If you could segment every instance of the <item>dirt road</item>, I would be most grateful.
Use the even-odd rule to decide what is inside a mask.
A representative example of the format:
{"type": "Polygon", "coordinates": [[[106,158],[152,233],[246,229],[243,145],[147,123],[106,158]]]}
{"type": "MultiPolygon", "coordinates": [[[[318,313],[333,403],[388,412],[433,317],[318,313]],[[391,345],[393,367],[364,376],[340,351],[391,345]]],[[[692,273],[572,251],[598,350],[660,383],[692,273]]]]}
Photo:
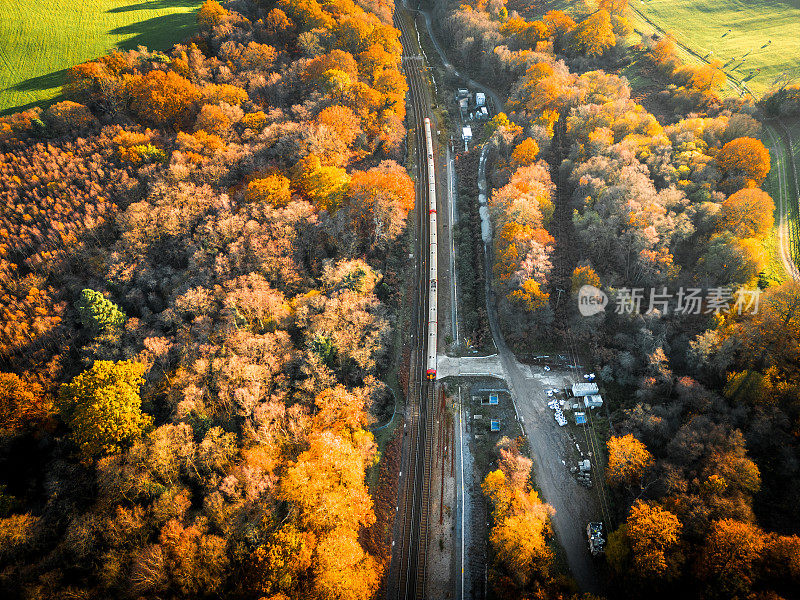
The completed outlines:
{"type": "Polygon", "coordinates": [[[432,22],[430,14],[426,11],[420,9],[416,9],[424,18],[428,35],[444,67],[450,71],[456,76],[465,81],[467,85],[484,93],[489,97],[491,103],[490,107],[495,114],[500,112],[504,109],[504,105],[499,96],[495,91],[479,82],[460,72],[456,68],[449,60],[438,42],[432,28],[432,22]]]}
{"type": "MultiPolygon", "coordinates": [[[[587,548],[584,529],[588,521],[602,518],[594,493],[579,485],[570,472],[565,459],[575,453],[569,435],[556,424],[547,403],[546,388],[561,387],[573,378],[570,371],[553,369],[548,372],[543,367],[522,365],[505,343],[499,326],[491,284],[491,241],[485,239],[486,261],[486,306],[491,332],[516,409],[529,443],[536,482],[543,499],[557,511],[552,520],[555,533],[565,551],[570,569],[582,591],[597,592],[600,586],[595,567],[587,548]]],[[[479,189],[486,191],[485,161],[481,161],[478,180],[479,189]]]]}

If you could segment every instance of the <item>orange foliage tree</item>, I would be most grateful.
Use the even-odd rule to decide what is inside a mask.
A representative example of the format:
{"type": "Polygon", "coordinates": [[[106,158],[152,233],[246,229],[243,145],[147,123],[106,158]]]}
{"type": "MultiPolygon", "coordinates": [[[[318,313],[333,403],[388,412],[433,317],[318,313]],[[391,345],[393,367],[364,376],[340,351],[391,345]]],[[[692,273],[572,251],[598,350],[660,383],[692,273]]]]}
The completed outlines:
{"type": "Polygon", "coordinates": [[[357,115],[348,107],[339,105],[334,105],[324,109],[317,115],[316,122],[332,129],[343,143],[349,147],[355,140],[361,132],[361,121],[357,115]]]}
{"type": "Polygon", "coordinates": [[[755,525],[731,519],[723,519],[714,522],[706,539],[704,548],[699,560],[699,572],[702,578],[714,585],[714,589],[726,597],[736,597],[745,596],[751,591],[753,583],[758,575],[757,564],[762,559],[765,548],[765,538],[762,531],[755,525]]]}
{"type": "Polygon", "coordinates": [[[544,15],[543,20],[548,27],[550,34],[557,37],[561,37],[569,33],[574,28],[576,24],[572,17],[561,11],[555,10],[551,10],[544,15]]]}
{"type": "Polygon", "coordinates": [[[524,166],[528,166],[534,163],[539,153],[539,147],[535,140],[531,138],[526,138],[515,147],[512,153],[511,158],[512,168],[515,169],[524,166]]]}
{"type": "Polygon", "coordinates": [[[739,137],[725,144],[716,157],[717,162],[727,178],[733,181],[737,188],[758,186],[763,182],[770,169],[770,156],[769,151],[760,140],[748,137],[739,137]]]}
{"type": "Polygon", "coordinates": [[[635,571],[641,577],[653,579],[662,578],[673,579],[679,575],[679,568],[684,558],[680,550],[682,525],[676,515],[653,504],[637,500],[632,507],[626,523],[627,535],[632,551],[632,560],[635,571]]]}
{"type": "Polygon", "coordinates": [[[194,131],[203,130],[210,134],[223,135],[230,129],[231,122],[219,106],[209,104],[203,106],[195,122],[194,131]]]}
{"type": "Polygon", "coordinates": [[[396,239],[401,234],[408,212],[415,206],[415,194],[413,182],[404,168],[391,161],[385,161],[378,166],[367,171],[355,171],[352,176],[346,202],[349,227],[373,248],[385,248],[388,243],[396,239]]]}
{"type": "Polygon", "coordinates": [[[94,127],[98,125],[98,121],[92,114],[87,107],[75,102],[69,101],[63,101],[50,106],[44,113],[47,120],[51,127],[58,133],[81,132],[94,127]]]}
{"type": "Polygon", "coordinates": [[[44,396],[40,386],[34,383],[25,382],[17,375],[13,373],[0,373],[0,429],[9,432],[16,432],[29,425],[36,424],[47,418],[53,406],[44,396]]]}
{"type": "Polygon", "coordinates": [[[774,212],[775,206],[771,197],[765,192],[756,188],[747,188],[738,191],[727,198],[722,204],[720,226],[724,229],[730,231],[740,238],[753,238],[764,239],[770,232],[774,224],[774,212]]]}
{"type": "Polygon", "coordinates": [[[171,71],[154,70],[145,75],[137,75],[130,79],[127,85],[129,96],[129,107],[133,114],[142,122],[165,128],[175,127],[180,129],[188,127],[194,120],[200,95],[198,88],[188,80],[171,71]]]}
{"type": "Polygon", "coordinates": [[[517,447],[501,450],[500,468],[488,474],[482,485],[482,491],[492,504],[493,526],[490,535],[490,542],[495,550],[498,567],[509,574],[519,588],[525,588],[534,577],[547,577],[552,554],[546,543],[547,537],[551,533],[550,519],[553,509],[549,505],[542,503],[538,495],[528,484],[532,462],[520,456],[517,447]]]}
{"type": "Polygon", "coordinates": [[[575,27],[571,33],[568,45],[571,52],[591,57],[601,55],[616,44],[616,37],[614,33],[610,13],[606,10],[601,9],[589,16],[575,27]]]}
{"type": "Polygon", "coordinates": [[[650,53],[657,64],[665,67],[672,71],[679,61],[677,53],[677,44],[674,37],[670,34],[666,34],[660,38],[658,42],[651,48],[650,53]]]}

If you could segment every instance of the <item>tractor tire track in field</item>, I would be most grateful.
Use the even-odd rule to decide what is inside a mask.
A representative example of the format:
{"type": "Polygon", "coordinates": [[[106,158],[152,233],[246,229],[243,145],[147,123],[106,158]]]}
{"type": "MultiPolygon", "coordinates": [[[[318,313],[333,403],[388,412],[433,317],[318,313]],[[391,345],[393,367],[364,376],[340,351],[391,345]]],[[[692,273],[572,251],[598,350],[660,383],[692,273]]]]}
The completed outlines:
{"type": "MultiPolygon", "coordinates": [[[[777,119],[775,128],[786,155],[785,161],[777,161],[781,170],[779,174],[779,187],[780,193],[778,234],[781,259],[788,276],[795,281],[800,281],[800,271],[797,266],[800,253],[800,233],[798,229],[798,220],[800,216],[800,191],[797,178],[797,168],[792,150],[792,144],[791,135],[783,122],[777,119]],[[786,164],[788,160],[789,172],[788,183],[786,175],[786,164]]],[[[773,140],[772,124],[764,124],[773,140]]]]}
{"type": "MultiPolygon", "coordinates": [[[[771,141],[771,147],[776,159],[776,172],[778,195],[775,199],[777,203],[778,213],[777,233],[778,241],[778,252],[781,263],[786,273],[791,279],[798,280],[800,276],[794,258],[796,253],[792,238],[790,226],[795,224],[790,221],[793,212],[790,206],[789,196],[787,192],[786,169],[786,159],[781,156],[781,152],[778,146],[779,141],[773,131],[773,127],[769,125],[764,125],[771,141]]],[[[786,142],[781,137],[780,142],[786,142]]]]}

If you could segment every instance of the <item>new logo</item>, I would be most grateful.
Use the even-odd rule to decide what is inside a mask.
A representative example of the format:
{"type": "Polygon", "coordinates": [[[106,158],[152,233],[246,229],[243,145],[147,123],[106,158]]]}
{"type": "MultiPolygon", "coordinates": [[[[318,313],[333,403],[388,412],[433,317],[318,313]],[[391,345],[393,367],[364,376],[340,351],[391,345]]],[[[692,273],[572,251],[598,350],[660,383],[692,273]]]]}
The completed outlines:
{"type": "Polygon", "coordinates": [[[580,289],[578,295],[578,306],[580,314],[587,317],[604,311],[608,303],[608,297],[603,291],[596,287],[591,285],[583,285],[580,289]]]}

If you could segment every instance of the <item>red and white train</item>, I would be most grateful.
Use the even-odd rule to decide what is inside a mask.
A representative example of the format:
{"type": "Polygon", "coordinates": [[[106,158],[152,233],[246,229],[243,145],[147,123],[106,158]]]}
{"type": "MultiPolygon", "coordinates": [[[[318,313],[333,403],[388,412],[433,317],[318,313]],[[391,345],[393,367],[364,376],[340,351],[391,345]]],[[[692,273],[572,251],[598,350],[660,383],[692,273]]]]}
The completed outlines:
{"type": "Polygon", "coordinates": [[[435,381],[437,365],[437,344],[438,322],[437,310],[438,306],[437,278],[438,274],[437,265],[437,201],[435,181],[435,169],[430,118],[425,118],[424,122],[427,154],[427,160],[429,211],[429,270],[428,321],[426,371],[427,378],[435,381]]]}

